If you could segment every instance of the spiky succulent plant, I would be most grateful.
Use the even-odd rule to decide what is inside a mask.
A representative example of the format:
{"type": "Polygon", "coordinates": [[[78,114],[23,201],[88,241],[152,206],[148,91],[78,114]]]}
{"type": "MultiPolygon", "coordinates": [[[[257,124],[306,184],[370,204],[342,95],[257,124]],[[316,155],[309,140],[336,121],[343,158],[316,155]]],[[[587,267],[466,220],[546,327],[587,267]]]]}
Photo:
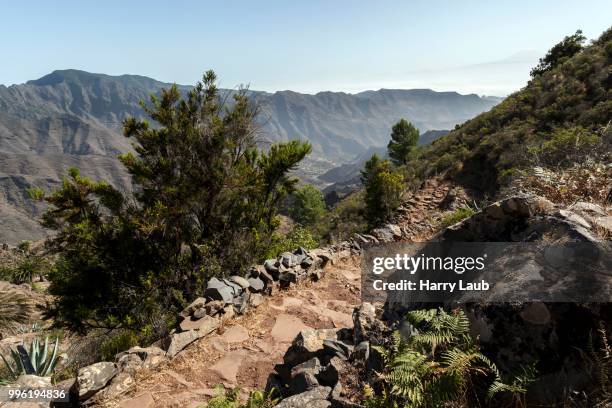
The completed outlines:
{"type": "Polygon", "coordinates": [[[25,343],[18,346],[16,350],[11,349],[10,352],[14,364],[11,364],[0,352],[0,356],[8,370],[9,374],[14,378],[24,374],[42,376],[50,376],[54,371],[58,360],[57,357],[59,339],[56,338],[55,343],[51,349],[49,346],[49,337],[47,336],[43,345],[38,339],[34,339],[28,348],[25,343]]]}

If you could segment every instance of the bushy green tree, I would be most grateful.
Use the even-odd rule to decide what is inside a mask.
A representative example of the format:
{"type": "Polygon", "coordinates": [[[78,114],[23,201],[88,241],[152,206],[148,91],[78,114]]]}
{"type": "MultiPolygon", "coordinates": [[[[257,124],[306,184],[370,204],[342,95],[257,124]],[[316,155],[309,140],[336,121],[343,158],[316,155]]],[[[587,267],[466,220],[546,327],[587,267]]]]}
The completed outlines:
{"type": "Polygon", "coordinates": [[[361,179],[365,189],[366,217],[369,223],[373,226],[389,218],[393,212],[401,203],[401,197],[404,190],[404,177],[401,172],[394,168],[390,161],[386,160],[381,160],[377,155],[373,155],[365,164],[364,168],[361,172],[361,179]]]}
{"type": "Polygon", "coordinates": [[[256,147],[257,108],[248,100],[245,89],[234,93],[232,103],[225,103],[216,86],[216,75],[210,70],[193,89],[183,96],[175,85],[151,97],[150,104],[141,104],[152,121],[129,118],[124,122],[124,134],[134,142],[135,151],[119,157],[135,183],[135,196],[124,194],[104,182],[94,182],[81,176],[77,170],[72,169],[59,189],[43,198],[52,205],[44,217],[44,225],[57,231],[49,246],[59,255],[55,270],[50,275],[50,290],[57,298],[54,310],[58,319],[78,329],[90,327],[124,327],[141,328],[147,325],[163,326],[163,322],[150,320],[172,315],[172,309],[181,307],[184,300],[201,290],[207,276],[234,274],[265,255],[276,225],[275,219],[280,203],[294,190],[298,180],[288,174],[312,149],[308,143],[296,141],[272,145],[266,153],[256,147]]]}
{"type": "Polygon", "coordinates": [[[401,165],[406,163],[412,150],[416,147],[419,139],[419,130],[406,120],[402,119],[392,126],[391,140],[388,144],[388,154],[394,164],[401,165]]]}
{"type": "Polygon", "coordinates": [[[583,35],[581,30],[577,30],[576,33],[570,36],[566,36],[562,41],[551,48],[543,58],[540,58],[538,65],[532,69],[530,73],[532,77],[540,75],[552,69],[561,63],[570,58],[583,49],[583,44],[587,38],[583,35]]]}
{"type": "Polygon", "coordinates": [[[289,210],[289,212],[293,220],[304,226],[309,226],[314,224],[326,213],[326,207],[323,195],[321,191],[312,185],[308,184],[295,191],[293,195],[294,200],[289,210]]]}

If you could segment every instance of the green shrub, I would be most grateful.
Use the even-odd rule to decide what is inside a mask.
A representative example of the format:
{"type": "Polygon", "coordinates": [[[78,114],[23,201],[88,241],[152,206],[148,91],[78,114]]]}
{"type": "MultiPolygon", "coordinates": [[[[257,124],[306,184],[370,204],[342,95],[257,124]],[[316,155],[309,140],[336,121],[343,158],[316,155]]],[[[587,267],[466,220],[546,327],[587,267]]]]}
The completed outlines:
{"type": "Polygon", "coordinates": [[[539,164],[566,167],[592,156],[601,162],[606,163],[612,160],[610,148],[599,144],[596,138],[605,138],[605,133],[610,134],[609,120],[612,115],[612,104],[609,100],[609,80],[610,58],[607,50],[612,49],[612,29],[608,29],[598,40],[583,48],[579,44],[579,37],[571,36],[553,48],[541,62],[534,72],[534,76],[524,88],[509,96],[492,109],[458,126],[447,135],[429,145],[420,147],[418,157],[407,161],[406,167],[415,173],[415,178],[422,179],[445,170],[457,181],[482,191],[495,194],[506,180],[507,174],[504,170],[512,168],[523,169],[539,164]]]}
{"type": "Polygon", "coordinates": [[[477,211],[470,207],[462,207],[443,217],[440,224],[444,227],[448,227],[474,215],[477,211]]]}
{"type": "Polygon", "coordinates": [[[225,391],[222,386],[216,388],[217,395],[206,404],[200,407],[203,408],[271,408],[279,403],[279,399],[274,397],[275,389],[268,393],[265,393],[257,390],[251,392],[245,404],[240,404],[238,400],[239,388],[234,388],[233,390],[225,391]]]}
{"type": "Polygon", "coordinates": [[[557,167],[566,167],[572,164],[583,160],[602,139],[596,134],[592,133],[581,127],[559,128],[549,136],[539,145],[533,145],[528,149],[530,153],[534,155],[536,161],[546,165],[557,167]]]}
{"type": "Polygon", "coordinates": [[[312,185],[305,185],[293,194],[293,200],[290,208],[289,209],[289,213],[293,220],[304,226],[311,226],[321,219],[326,214],[326,206],[322,192],[312,185]]]}
{"type": "Polygon", "coordinates": [[[286,236],[282,237],[277,235],[269,247],[267,252],[264,258],[275,258],[283,252],[291,252],[300,247],[307,249],[315,249],[318,245],[318,241],[309,229],[299,226],[295,226],[286,236]]]}
{"type": "Polygon", "coordinates": [[[100,344],[100,353],[102,361],[114,361],[116,354],[127,350],[134,346],[138,345],[138,336],[130,331],[120,331],[115,334],[111,334],[109,338],[100,344]]]}
{"type": "Polygon", "coordinates": [[[329,243],[339,242],[348,239],[355,233],[361,233],[367,230],[368,225],[365,216],[365,207],[364,192],[359,190],[342,199],[336,206],[326,213],[324,217],[311,227],[316,237],[320,237],[319,245],[325,245],[329,243]]]}
{"type": "Polygon", "coordinates": [[[150,103],[142,105],[150,120],[131,118],[124,120],[124,134],[135,144],[134,152],[121,155],[120,160],[136,186],[134,195],[120,191],[104,181],[97,182],[82,176],[77,169],[70,169],[59,188],[47,195],[31,194],[49,204],[43,224],[56,232],[47,244],[59,257],[49,277],[49,292],[54,295],[53,314],[57,322],[81,332],[97,328],[112,329],[125,328],[137,331],[146,326],[159,327],[152,319],[168,320],[188,300],[202,292],[206,278],[219,273],[237,273],[266,256],[274,238],[275,219],[281,205],[289,194],[293,193],[298,181],[291,173],[311,150],[310,143],[295,140],[271,145],[267,150],[259,149],[256,142],[257,110],[244,89],[232,94],[234,100],[228,104],[218,89],[214,72],[208,71],[197,85],[185,94],[174,85],[150,97],[150,103]]]}
{"type": "Polygon", "coordinates": [[[397,169],[387,160],[381,160],[377,155],[373,155],[365,164],[364,168],[361,172],[361,178],[365,191],[365,213],[370,226],[375,226],[379,223],[387,220],[400,205],[402,194],[405,188],[403,174],[397,169]]]}

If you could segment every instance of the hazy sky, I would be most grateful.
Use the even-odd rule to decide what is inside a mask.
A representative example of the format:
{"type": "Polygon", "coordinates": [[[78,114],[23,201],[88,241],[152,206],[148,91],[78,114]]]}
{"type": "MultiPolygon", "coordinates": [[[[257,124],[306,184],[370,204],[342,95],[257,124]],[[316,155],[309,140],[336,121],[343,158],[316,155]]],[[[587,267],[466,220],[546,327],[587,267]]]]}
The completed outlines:
{"type": "Polygon", "coordinates": [[[355,92],[367,89],[392,88],[426,88],[492,95],[505,95],[525,85],[530,69],[551,46],[580,27],[588,38],[595,38],[612,24],[612,0],[598,0],[428,1],[289,0],[141,1],[36,1],[22,0],[0,2],[0,83],[8,85],[38,78],[56,69],[72,68],[110,74],[141,74],[165,81],[192,85],[205,69],[214,68],[225,88],[248,83],[252,89],[272,91],[288,89],[312,93],[323,90],[355,92]]]}

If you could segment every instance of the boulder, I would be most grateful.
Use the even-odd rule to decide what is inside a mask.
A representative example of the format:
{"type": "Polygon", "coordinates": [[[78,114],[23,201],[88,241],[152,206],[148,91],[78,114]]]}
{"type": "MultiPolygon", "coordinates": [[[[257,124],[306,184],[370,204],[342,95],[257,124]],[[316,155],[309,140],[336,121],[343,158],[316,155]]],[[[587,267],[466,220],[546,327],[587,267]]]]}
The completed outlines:
{"type": "Polygon", "coordinates": [[[380,332],[385,330],[385,324],[376,317],[376,309],[371,303],[365,302],[354,310],[353,314],[354,334],[354,344],[358,344],[363,341],[369,339],[368,332],[380,332]]]}
{"type": "Polygon", "coordinates": [[[18,377],[14,384],[15,385],[20,387],[36,389],[39,388],[47,388],[52,386],[51,379],[50,377],[44,377],[33,375],[22,375],[18,377]]]}
{"type": "Polygon", "coordinates": [[[258,293],[253,293],[250,298],[249,304],[253,307],[257,307],[260,305],[264,302],[264,296],[258,293]]]}
{"type": "Polygon", "coordinates": [[[111,362],[101,362],[79,369],[77,379],[77,388],[79,399],[84,401],[92,397],[96,393],[105,387],[118,372],[117,366],[111,362]]]}
{"type": "Polygon", "coordinates": [[[275,408],[329,408],[332,404],[326,399],[330,396],[332,389],[329,387],[323,387],[319,386],[309,391],[283,399],[275,408]]]}
{"type": "Polygon", "coordinates": [[[293,263],[294,258],[293,254],[289,252],[284,252],[279,256],[279,260],[281,264],[287,268],[290,268],[295,265],[293,263]]]}
{"type": "Polygon", "coordinates": [[[239,285],[243,290],[246,289],[248,289],[250,285],[248,280],[242,277],[238,276],[231,276],[229,280],[234,283],[239,285]]]}
{"type": "Polygon", "coordinates": [[[180,327],[183,332],[186,331],[195,330],[200,331],[202,336],[206,335],[217,329],[219,326],[219,319],[217,318],[206,315],[199,319],[195,319],[194,317],[190,317],[184,320],[180,323],[180,327]]]}
{"type": "Polygon", "coordinates": [[[235,295],[233,288],[224,281],[221,281],[216,278],[211,278],[207,284],[207,288],[205,291],[205,297],[214,300],[219,300],[225,302],[226,304],[231,303],[235,295]]]}
{"type": "Polygon", "coordinates": [[[322,260],[323,266],[328,262],[332,260],[333,256],[329,249],[323,248],[317,248],[319,249],[314,249],[310,251],[310,255],[314,258],[312,259],[316,259],[318,258],[322,260]]]}
{"type": "Polygon", "coordinates": [[[290,394],[297,394],[314,389],[315,387],[320,386],[316,377],[319,373],[321,369],[320,361],[315,357],[307,361],[292,368],[290,373],[291,377],[289,384],[289,390],[290,394]]]}
{"type": "Polygon", "coordinates": [[[167,353],[158,347],[152,346],[144,348],[137,346],[135,346],[126,351],[120,353],[116,355],[116,362],[118,367],[121,372],[128,372],[133,375],[134,374],[141,369],[153,369],[157,367],[166,360],[165,354],[167,353]]]}
{"type": "Polygon", "coordinates": [[[204,315],[214,316],[222,312],[226,304],[226,302],[224,301],[219,300],[215,301],[209,301],[205,306],[203,309],[205,313],[203,314],[205,315],[200,314],[194,314],[194,317],[198,318],[202,318],[204,315]]]}
{"type": "Polygon", "coordinates": [[[337,356],[343,360],[347,360],[351,357],[354,347],[339,340],[324,340],[323,343],[324,351],[329,354],[333,356],[337,356]]]}
{"type": "Polygon", "coordinates": [[[311,268],[314,264],[314,259],[308,256],[309,257],[305,257],[300,264],[301,267],[305,269],[307,269],[311,268]]]}
{"type": "Polygon", "coordinates": [[[372,230],[372,234],[378,241],[383,242],[392,242],[400,238],[402,234],[399,226],[394,224],[387,224],[382,227],[372,230]]]}
{"type": "Polygon", "coordinates": [[[234,296],[234,297],[239,296],[241,295],[244,289],[243,290],[242,286],[228,279],[223,279],[223,282],[227,285],[232,288],[234,296]]]}
{"type": "Polygon", "coordinates": [[[172,334],[169,339],[169,344],[168,348],[166,352],[167,357],[172,358],[175,356],[192,342],[202,337],[199,330],[191,330],[183,332],[172,334]]]}
{"type": "Polygon", "coordinates": [[[290,270],[286,272],[281,273],[279,281],[280,281],[281,287],[285,288],[289,287],[293,282],[293,284],[297,283],[298,278],[298,274],[295,270],[290,270]]]}
{"type": "Polygon", "coordinates": [[[263,291],[265,288],[265,283],[259,278],[254,278],[252,277],[248,279],[249,287],[250,291],[253,292],[257,293],[263,291]]]}
{"type": "Polygon", "coordinates": [[[300,371],[293,376],[289,384],[289,393],[293,395],[309,391],[319,386],[318,380],[313,372],[309,371],[300,371]]]}
{"type": "Polygon", "coordinates": [[[336,340],[336,337],[338,329],[321,329],[317,330],[313,329],[307,329],[299,332],[293,341],[292,345],[286,352],[283,359],[285,363],[294,366],[304,362],[318,355],[324,355],[324,349],[323,342],[326,340],[336,340]]]}
{"type": "Polygon", "coordinates": [[[267,272],[274,278],[272,279],[278,280],[279,276],[279,262],[275,259],[269,259],[264,262],[264,267],[267,272]]]}
{"type": "Polygon", "coordinates": [[[328,365],[321,369],[318,375],[318,379],[322,385],[333,387],[337,384],[342,377],[344,373],[348,370],[348,364],[341,359],[337,357],[333,357],[330,361],[328,365]]]}
{"type": "Polygon", "coordinates": [[[234,298],[233,303],[234,309],[236,313],[241,314],[245,313],[248,307],[251,294],[249,291],[245,291],[243,294],[234,298]]]}
{"type": "Polygon", "coordinates": [[[577,202],[568,208],[571,211],[585,215],[598,216],[606,216],[607,214],[604,209],[600,206],[596,204],[587,202],[577,202]]]}
{"type": "Polygon", "coordinates": [[[133,376],[126,372],[121,372],[112,379],[108,387],[105,388],[103,394],[105,398],[112,398],[122,394],[129,390],[135,383],[133,376]]]}
{"type": "Polygon", "coordinates": [[[363,341],[356,346],[353,353],[353,359],[356,360],[361,361],[365,361],[368,359],[370,350],[370,345],[368,341],[363,341]]]}
{"type": "Polygon", "coordinates": [[[206,299],[202,297],[199,297],[195,300],[188,306],[180,312],[180,316],[185,317],[187,317],[193,315],[195,311],[199,310],[199,309],[203,308],[206,303],[206,299]]]}

